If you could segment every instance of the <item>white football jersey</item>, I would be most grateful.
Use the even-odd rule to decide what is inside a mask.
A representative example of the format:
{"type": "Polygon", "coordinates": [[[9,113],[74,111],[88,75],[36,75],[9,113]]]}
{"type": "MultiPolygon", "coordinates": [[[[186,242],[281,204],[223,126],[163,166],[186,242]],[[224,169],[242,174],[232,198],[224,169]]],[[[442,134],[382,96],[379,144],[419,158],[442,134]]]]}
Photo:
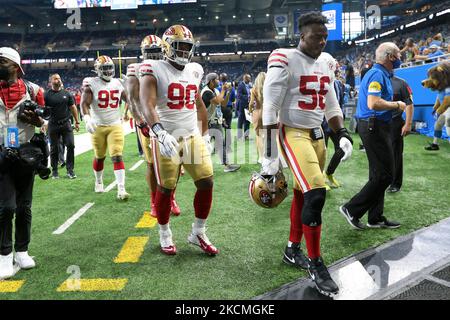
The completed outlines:
{"type": "Polygon", "coordinates": [[[141,63],[134,63],[129,65],[128,64],[127,69],[126,75],[127,77],[131,76],[135,76],[139,78],[139,69],[141,65],[141,63]]]}
{"type": "Polygon", "coordinates": [[[151,75],[155,77],[157,81],[157,95],[156,110],[163,126],[168,132],[172,134],[176,131],[176,136],[187,136],[199,133],[197,117],[196,99],[199,93],[199,89],[202,77],[204,72],[202,66],[197,63],[190,63],[181,71],[172,66],[169,62],[162,60],[145,60],[141,65],[139,71],[139,77],[147,75],[151,75]]]}
{"type": "Polygon", "coordinates": [[[278,49],[271,54],[268,60],[268,69],[264,87],[263,125],[272,125],[280,122],[290,127],[311,129],[320,126],[325,115],[327,120],[342,113],[334,91],[334,85],[336,62],[330,54],[323,52],[317,60],[306,55],[297,49],[278,49]]]}
{"type": "Polygon", "coordinates": [[[120,104],[122,93],[125,89],[119,79],[114,78],[109,82],[107,82],[98,77],[92,77],[83,79],[83,87],[88,86],[91,90],[93,94],[93,100],[90,109],[90,115],[97,125],[104,125],[104,126],[121,124],[121,115],[120,104]]]}

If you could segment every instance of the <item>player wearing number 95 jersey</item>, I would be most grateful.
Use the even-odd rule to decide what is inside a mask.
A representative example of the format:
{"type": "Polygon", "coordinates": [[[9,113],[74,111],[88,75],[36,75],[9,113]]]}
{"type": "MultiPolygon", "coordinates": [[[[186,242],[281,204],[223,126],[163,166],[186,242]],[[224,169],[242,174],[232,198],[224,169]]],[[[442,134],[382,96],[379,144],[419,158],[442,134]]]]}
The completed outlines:
{"type": "Polygon", "coordinates": [[[87,130],[91,135],[92,146],[94,147],[95,158],[93,162],[93,167],[95,178],[95,192],[99,193],[104,192],[103,177],[103,168],[107,150],[108,150],[114,165],[114,172],[116,179],[118,189],[117,198],[120,200],[126,200],[129,196],[125,189],[125,167],[122,156],[124,144],[124,136],[121,119],[120,102],[127,100],[126,94],[123,85],[118,79],[114,78],[115,72],[115,67],[111,58],[107,56],[101,56],[95,60],[94,68],[98,76],[91,78],[85,78],[83,82],[83,91],[81,99],[81,105],[87,130]]]}
{"type": "MultiPolygon", "coordinates": [[[[322,52],[325,47],[328,34],[326,26],[327,20],[320,12],[310,12],[299,17],[299,27],[301,36],[299,46],[294,49],[283,49],[275,50],[268,59],[268,70],[264,87],[263,125],[266,129],[279,130],[278,141],[279,147],[295,178],[290,216],[291,220],[290,235],[283,259],[288,264],[308,270],[317,288],[322,294],[329,295],[337,294],[339,289],[332,279],[321,257],[320,248],[321,226],[321,214],[326,195],[324,178],[322,173],[326,158],[326,150],[321,125],[324,115],[333,131],[337,133],[341,148],[345,151],[344,161],[350,156],[352,151],[352,140],[343,124],[343,117],[333,88],[335,61],[328,53],[322,52]],[[300,244],[304,234],[309,259],[303,254],[300,244]]],[[[276,144],[271,138],[277,135],[266,134],[266,152],[262,167],[262,173],[266,175],[275,175],[280,167],[276,144]]]]}
{"type": "Polygon", "coordinates": [[[206,235],[206,222],[212,205],[213,173],[211,158],[208,148],[209,141],[206,108],[199,94],[199,88],[203,74],[203,69],[199,64],[190,62],[194,52],[194,39],[190,30],[183,25],[174,25],[166,30],[162,38],[165,61],[145,60],[140,67],[140,98],[143,109],[143,115],[157,137],[153,142],[153,158],[156,176],[158,184],[156,199],[157,218],[160,230],[160,243],[162,252],[169,255],[177,254],[169,224],[170,212],[170,199],[176,185],[181,163],[193,179],[197,189],[194,200],[195,219],[192,228],[192,232],[188,237],[189,243],[199,246],[206,254],[215,255],[219,252],[206,235]],[[198,122],[202,123],[199,131],[198,122]]]}

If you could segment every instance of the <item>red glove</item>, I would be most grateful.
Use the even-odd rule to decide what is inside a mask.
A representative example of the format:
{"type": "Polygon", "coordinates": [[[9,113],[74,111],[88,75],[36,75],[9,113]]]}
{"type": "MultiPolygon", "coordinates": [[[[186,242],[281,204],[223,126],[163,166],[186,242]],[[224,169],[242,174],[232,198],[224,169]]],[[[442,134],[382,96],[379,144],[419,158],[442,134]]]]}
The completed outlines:
{"type": "Polygon", "coordinates": [[[150,129],[147,123],[146,122],[142,122],[144,123],[138,125],[138,127],[141,131],[144,136],[148,138],[150,137],[150,129]]]}

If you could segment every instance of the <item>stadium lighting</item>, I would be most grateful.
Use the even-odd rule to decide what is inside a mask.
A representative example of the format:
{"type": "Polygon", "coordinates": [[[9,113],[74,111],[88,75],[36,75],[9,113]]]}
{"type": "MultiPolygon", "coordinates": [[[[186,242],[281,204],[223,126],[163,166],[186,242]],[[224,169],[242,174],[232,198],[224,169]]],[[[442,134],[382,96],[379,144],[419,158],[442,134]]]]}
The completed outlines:
{"type": "MultiPolygon", "coordinates": [[[[47,26],[48,27],[52,26],[48,23],[47,26]]],[[[66,25],[66,24],[65,23],[65,25],[66,25]]]]}
{"type": "Polygon", "coordinates": [[[351,40],[347,42],[348,45],[352,45],[352,41],[351,40]]]}
{"type": "Polygon", "coordinates": [[[243,53],[243,51],[238,51],[237,53],[238,55],[242,55],[243,53]]]}
{"type": "Polygon", "coordinates": [[[32,24],[31,23],[30,28],[33,28],[35,26],[32,24]]]}
{"type": "Polygon", "coordinates": [[[395,32],[395,30],[391,30],[386,32],[385,32],[381,34],[380,33],[380,37],[382,37],[386,36],[395,32]]]}
{"type": "Polygon", "coordinates": [[[215,19],[218,20],[219,18],[219,16],[215,16],[215,19]]]}
{"type": "Polygon", "coordinates": [[[430,20],[434,18],[434,14],[430,14],[429,17],[430,20]]]}
{"type": "Polygon", "coordinates": [[[158,21],[155,17],[152,22],[154,24],[156,24],[158,21]]]}
{"type": "Polygon", "coordinates": [[[202,17],[198,17],[198,20],[202,20],[202,17]]]}
{"type": "Polygon", "coordinates": [[[133,18],[131,21],[130,19],[130,23],[133,24],[136,22],[133,18]]]}
{"type": "Polygon", "coordinates": [[[11,27],[11,24],[9,22],[8,27],[11,27]]]}
{"type": "Polygon", "coordinates": [[[207,56],[207,54],[208,53],[204,52],[202,53],[201,54],[202,58],[203,57],[207,56]]]}
{"type": "Polygon", "coordinates": [[[400,28],[400,30],[403,30],[405,26],[403,25],[401,25],[400,28]]]}
{"type": "Polygon", "coordinates": [[[408,28],[412,26],[414,26],[421,23],[426,21],[426,18],[422,18],[422,19],[412,22],[408,24],[407,23],[405,27],[408,28]]]}
{"type": "Polygon", "coordinates": [[[253,16],[250,14],[249,13],[248,18],[251,18],[253,16]]]}
{"type": "Polygon", "coordinates": [[[236,19],[236,15],[233,15],[233,19],[236,19]]]}
{"type": "Polygon", "coordinates": [[[183,17],[179,20],[184,21],[184,18],[183,17]]]}
{"type": "Polygon", "coordinates": [[[113,24],[117,24],[117,21],[115,20],[114,19],[113,24]]]}
{"type": "Polygon", "coordinates": [[[100,22],[96,21],[96,25],[100,24],[98,23],[100,22]]]}
{"type": "Polygon", "coordinates": [[[165,18],[164,21],[167,22],[168,22],[168,18],[165,18]]]}
{"type": "Polygon", "coordinates": [[[445,9],[447,10],[444,10],[436,14],[437,17],[445,14],[450,13],[450,9],[445,9]]]}

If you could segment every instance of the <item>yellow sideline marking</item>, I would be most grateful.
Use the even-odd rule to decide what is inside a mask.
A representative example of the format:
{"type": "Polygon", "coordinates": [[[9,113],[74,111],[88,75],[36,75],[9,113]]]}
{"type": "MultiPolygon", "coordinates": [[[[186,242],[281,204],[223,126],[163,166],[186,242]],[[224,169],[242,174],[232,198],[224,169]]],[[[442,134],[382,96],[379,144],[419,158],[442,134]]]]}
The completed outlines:
{"type": "Polygon", "coordinates": [[[68,279],[57,288],[56,292],[64,292],[87,291],[120,291],[124,288],[128,281],[128,279],[68,279]]]}
{"type": "Polygon", "coordinates": [[[0,293],[13,293],[19,291],[25,282],[25,280],[20,280],[18,281],[0,281],[0,293]]]}
{"type": "Polygon", "coordinates": [[[151,212],[147,211],[145,211],[142,217],[135,227],[136,228],[152,228],[157,224],[157,220],[156,218],[151,216],[151,212]]]}
{"type": "Polygon", "coordinates": [[[146,237],[129,237],[126,241],[117,257],[114,259],[114,263],[135,263],[139,262],[139,260],[150,237],[144,236],[146,237]]]}

